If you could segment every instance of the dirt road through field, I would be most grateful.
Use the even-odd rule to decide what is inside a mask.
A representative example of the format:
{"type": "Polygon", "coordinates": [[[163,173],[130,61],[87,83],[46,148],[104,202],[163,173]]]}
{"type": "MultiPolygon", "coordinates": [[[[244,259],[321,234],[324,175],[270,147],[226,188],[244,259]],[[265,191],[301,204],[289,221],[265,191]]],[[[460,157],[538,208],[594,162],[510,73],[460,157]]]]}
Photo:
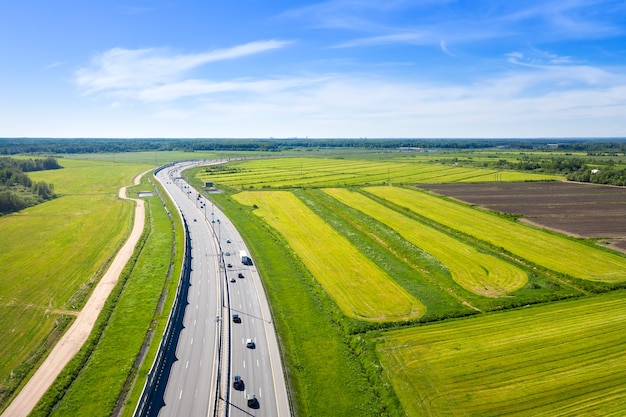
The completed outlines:
{"type": "MultiPolygon", "coordinates": [[[[133,228],[129,237],[94,290],[89,299],[73,324],[62,337],[35,373],[2,415],[2,417],[26,417],[32,410],[66,365],[78,351],[87,339],[104,304],[117,282],[121,272],[134,252],[135,247],[144,229],[145,220],[144,201],[139,199],[129,199],[126,195],[126,187],[122,187],[119,192],[120,198],[132,200],[136,202],[133,228]]],[[[146,172],[136,176],[134,181],[135,185],[139,184],[140,179],[146,172]]]]}

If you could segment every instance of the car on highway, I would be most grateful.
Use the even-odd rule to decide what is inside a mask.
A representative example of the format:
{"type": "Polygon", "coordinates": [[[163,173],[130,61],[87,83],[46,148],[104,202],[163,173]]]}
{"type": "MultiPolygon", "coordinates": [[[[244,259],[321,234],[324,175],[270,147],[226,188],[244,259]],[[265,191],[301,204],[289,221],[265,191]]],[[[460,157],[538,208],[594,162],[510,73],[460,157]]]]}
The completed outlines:
{"type": "Polygon", "coordinates": [[[232,240],[228,239],[227,238],[226,243],[231,243],[231,241],[232,240]]]}
{"type": "Polygon", "coordinates": [[[238,274],[238,278],[244,278],[244,276],[241,272],[239,273],[238,274]]]}
{"type": "Polygon", "coordinates": [[[250,393],[246,395],[248,408],[249,407],[252,408],[257,408],[258,406],[258,402],[255,395],[256,394],[250,393]]]}
{"type": "Polygon", "coordinates": [[[232,315],[232,319],[234,323],[241,323],[241,319],[239,315],[240,314],[234,313],[232,315]]]}
{"type": "Polygon", "coordinates": [[[237,390],[243,390],[244,386],[244,385],[243,381],[239,375],[235,375],[233,379],[233,388],[237,390]]]}
{"type": "Polygon", "coordinates": [[[230,280],[231,283],[237,282],[236,281],[235,277],[231,277],[230,280]]]}
{"type": "Polygon", "coordinates": [[[230,263],[228,263],[227,266],[228,268],[232,268],[232,264],[230,263]]]}
{"type": "Polygon", "coordinates": [[[255,344],[253,340],[251,339],[246,339],[246,347],[252,349],[254,349],[255,348],[255,344]]]}
{"type": "Polygon", "coordinates": [[[230,256],[231,255],[230,252],[225,252],[225,256],[230,256]]]}

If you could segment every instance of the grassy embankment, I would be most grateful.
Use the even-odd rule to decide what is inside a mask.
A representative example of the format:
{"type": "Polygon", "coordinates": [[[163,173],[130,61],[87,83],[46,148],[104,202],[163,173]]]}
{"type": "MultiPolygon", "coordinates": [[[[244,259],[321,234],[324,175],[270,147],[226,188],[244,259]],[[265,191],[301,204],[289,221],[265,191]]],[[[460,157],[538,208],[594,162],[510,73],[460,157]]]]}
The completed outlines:
{"type": "Polygon", "coordinates": [[[626,299],[621,291],[594,297],[562,302],[419,327],[387,332],[376,339],[378,356],[409,417],[426,415],[529,416],[623,415],[626,401],[626,362],[622,359],[626,346],[626,299]]]}
{"type": "MultiPolygon", "coordinates": [[[[78,415],[107,416],[118,412],[125,404],[130,406],[123,413],[131,416],[151,363],[167,318],[180,271],[182,250],[173,251],[173,225],[159,197],[146,197],[147,222],[142,240],[121,276],[119,282],[107,303],[89,340],[66,369],[39,405],[35,415],[72,416],[78,415]],[[155,339],[144,362],[136,361],[142,353],[147,332],[155,329],[155,339]],[[165,292],[168,297],[164,308],[157,310],[165,292]],[[126,404],[126,398],[134,383],[133,395],[126,404]]],[[[176,223],[178,247],[182,245],[182,232],[179,218],[170,203],[169,208],[176,223]]],[[[149,190],[153,189],[144,176],[142,184],[132,190],[149,190]]]]}
{"type": "Polygon", "coordinates": [[[4,236],[0,265],[5,278],[0,283],[0,333],[5,335],[0,342],[0,379],[1,389],[0,408],[4,408],[15,391],[47,353],[80,308],[129,232],[131,223],[132,203],[119,200],[117,196],[120,186],[130,184],[136,174],[147,167],[135,164],[117,164],[62,160],[63,169],[30,173],[33,181],[46,181],[55,185],[55,190],[61,197],[11,215],[0,218],[0,235],[4,236]]]}

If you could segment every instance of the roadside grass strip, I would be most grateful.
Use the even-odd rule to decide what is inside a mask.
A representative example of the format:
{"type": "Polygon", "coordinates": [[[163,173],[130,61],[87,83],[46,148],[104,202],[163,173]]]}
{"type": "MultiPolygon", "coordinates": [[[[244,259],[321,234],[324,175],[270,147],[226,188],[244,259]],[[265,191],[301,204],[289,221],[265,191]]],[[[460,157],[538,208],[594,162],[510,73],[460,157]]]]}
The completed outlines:
{"type": "Polygon", "coordinates": [[[358,210],[392,228],[408,241],[431,254],[447,267],[451,274],[454,281],[470,292],[487,297],[500,297],[512,292],[524,286],[528,278],[526,273],[510,263],[488,254],[478,251],[473,247],[417,221],[411,219],[366,197],[360,193],[338,188],[322,190],[328,194],[345,204],[358,210]]]}
{"type": "Polygon", "coordinates": [[[384,370],[409,416],[539,416],[626,415],[626,361],[623,354],[626,349],[626,299],[624,291],[593,297],[419,327],[390,331],[377,339],[377,353],[384,370]]]}
{"type": "Polygon", "coordinates": [[[266,191],[264,192],[244,192],[233,196],[239,203],[259,207],[254,212],[282,235],[325,290],[337,304],[346,316],[369,321],[391,321],[418,318],[425,313],[426,307],[407,292],[390,278],[387,274],[355,248],[349,241],[333,229],[290,192],[284,191],[266,191]]]}
{"type": "Polygon", "coordinates": [[[626,257],[571,239],[552,233],[517,223],[465,205],[434,196],[424,192],[395,187],[366,187],[366,191],[435,221],[449,227],[488,242],[539,265],[560,273],[587,280],[611,283],[626,282],[626,257]]]}

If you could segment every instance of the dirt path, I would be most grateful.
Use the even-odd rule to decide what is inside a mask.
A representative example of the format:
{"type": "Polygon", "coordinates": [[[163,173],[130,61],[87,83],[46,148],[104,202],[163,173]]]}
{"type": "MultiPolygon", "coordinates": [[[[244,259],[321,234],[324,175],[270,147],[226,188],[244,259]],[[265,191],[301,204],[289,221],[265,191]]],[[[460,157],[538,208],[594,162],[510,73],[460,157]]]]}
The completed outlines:
{"type": "MultiPolygon", "coordinates": [[[[26,417],[32,410],[65,366],[79,350],[87,339],[104,304],[117,282],[121,272],[132,255],[135,247],[144,229],[145,220],[144,201],[139,199],[131,199],[126,196],[126,187],[122,187],[119,192],[120,198],[131,200],[136,202],[133,228],[129,237],[114,259],[109,268],[99,282],[89,299],[73,324],[62,337],[35,373],[2,415],[2,417],[26,417]]],[[[134,181],[135,185],[139,184],[141,178],[146,172],[136,176],[134,181]]]]}

